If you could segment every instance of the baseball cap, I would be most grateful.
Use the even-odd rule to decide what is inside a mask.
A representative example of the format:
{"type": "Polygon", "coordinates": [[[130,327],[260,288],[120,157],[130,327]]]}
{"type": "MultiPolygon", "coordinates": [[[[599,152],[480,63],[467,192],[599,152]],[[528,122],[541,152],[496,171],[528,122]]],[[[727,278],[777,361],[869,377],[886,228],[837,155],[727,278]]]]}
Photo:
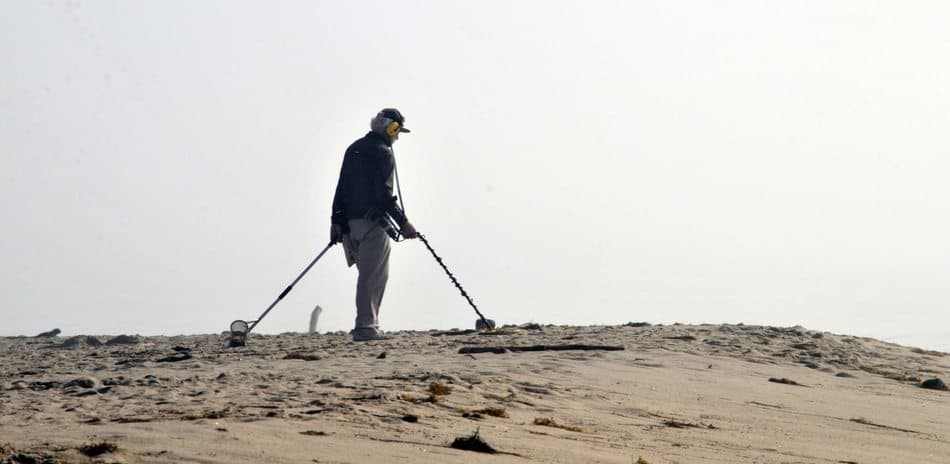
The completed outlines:
{"type": "Polygon", "coordinates": [[[412,132],[408,129],[403,127],[405,123],[405,119],[403,115],[397,109],[393,108],[385,108],[378,113],[377,117],[387,118],[394,121],[399,123],[400,127],[399,132],[406,133],[412,132]]]}

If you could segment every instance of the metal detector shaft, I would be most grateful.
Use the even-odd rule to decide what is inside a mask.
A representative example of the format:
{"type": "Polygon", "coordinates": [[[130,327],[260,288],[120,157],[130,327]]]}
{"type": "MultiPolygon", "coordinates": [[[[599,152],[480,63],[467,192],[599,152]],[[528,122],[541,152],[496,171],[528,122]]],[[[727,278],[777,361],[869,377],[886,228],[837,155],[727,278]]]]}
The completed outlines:
{"type": "Polygon", "coordinates": [[[418,234],[418,238],[420,239],[449,277],[453,283],[465,298],[485,325],[485,327],[492,328],[493,326],[479,310],[473,301],[454,276],[448,269],[444,263],[441,257],[437,255],[433,248],[431,247],[426,239],[422,234],[418,234]]]}
{"type": "Polygon", "coordinates": [[[297,277],[287,288],[283,290],[274,302],[262,313],[260,317],[249,326],[247,333],[250,333],[263,318],[283,299],[304,276],[316,263],[336,242],[331,241],[310,263],[297,277]]]}

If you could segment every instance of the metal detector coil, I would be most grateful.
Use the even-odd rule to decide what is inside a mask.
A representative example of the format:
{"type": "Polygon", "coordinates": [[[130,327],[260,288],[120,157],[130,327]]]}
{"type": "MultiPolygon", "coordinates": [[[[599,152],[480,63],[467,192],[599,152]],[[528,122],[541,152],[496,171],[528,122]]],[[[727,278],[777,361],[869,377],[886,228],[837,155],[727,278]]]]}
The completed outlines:
{"type": "Polygon", "coordinates": [[[254,328],[293,288],[327,251],[337,242],[331,241],[309,264],[297,277],[289,286],[285,288],[273,302],[261,315],[257,320],[250,321],[238,320],[233,321],[230,326],[230,330],[229,347],[238,347],[245,346],[248,335],[254,328]]]}
{"type": "Polygon", "coordinates": [[[247,334],[249,326],[247,322],[242,320],[234,320],[230,326],[230,330],[232,333],[247,334]]]}
{"type": "Polygon", "coordinates": [[[229,347],[240,347],[246,345],[246,340],[249,329],[249,326],[247,322],[242,320],[234,320],[230,326],[230,330],[229,347]]]}

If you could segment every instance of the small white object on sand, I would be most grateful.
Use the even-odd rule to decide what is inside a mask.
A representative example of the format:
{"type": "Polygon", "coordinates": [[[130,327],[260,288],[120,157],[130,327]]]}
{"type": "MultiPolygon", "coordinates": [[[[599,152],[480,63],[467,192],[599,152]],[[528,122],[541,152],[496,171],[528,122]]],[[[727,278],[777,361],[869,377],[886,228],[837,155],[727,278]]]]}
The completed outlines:
{"type": "Polygon", "coordinates": [[[318,320],[322,312],[322,308],[317,304],[312,312],[309,325],[309,333],[313,333],[317,332],[318,320]]]}

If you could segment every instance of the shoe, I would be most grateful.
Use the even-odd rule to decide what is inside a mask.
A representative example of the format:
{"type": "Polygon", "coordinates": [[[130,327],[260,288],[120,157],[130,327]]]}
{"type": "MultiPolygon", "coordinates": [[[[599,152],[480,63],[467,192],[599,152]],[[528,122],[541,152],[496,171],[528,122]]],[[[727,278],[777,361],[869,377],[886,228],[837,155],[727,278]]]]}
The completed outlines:
{"type": "Polygon", "coordinates": [[[373,328],[358,328],[351,332],[353,341],[358,342],[382,340],[391,340],[393,337],[385,335],[377,329],[373,328]]]}

